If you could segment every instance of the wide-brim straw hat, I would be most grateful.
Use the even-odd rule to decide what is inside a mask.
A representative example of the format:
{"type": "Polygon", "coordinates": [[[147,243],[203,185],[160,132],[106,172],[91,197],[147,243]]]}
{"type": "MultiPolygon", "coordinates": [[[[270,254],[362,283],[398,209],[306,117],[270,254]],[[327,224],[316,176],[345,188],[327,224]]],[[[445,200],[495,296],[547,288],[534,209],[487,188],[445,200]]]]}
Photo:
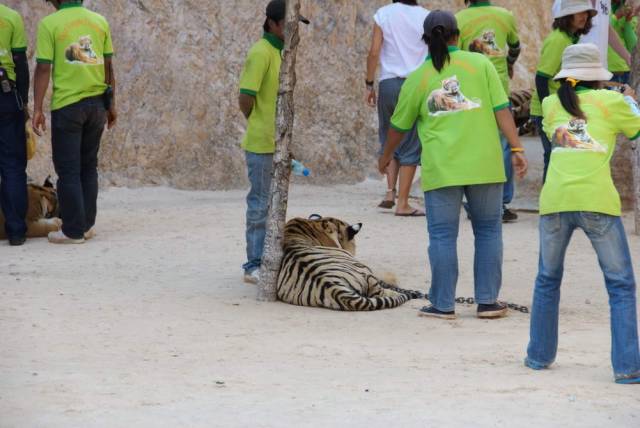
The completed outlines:
{"type": "Polygon", "coordinates": [[[556,19],[587,11],[589,12],[591,17],[595,16],[598,12],[592,5],[591,0],[559,0],[559,7],[555,8],[553,18],[556,19]]]}
{"type": "Polygon", "coordinates": [[[587,43],[582,44],[577,44],[567,47],[563,53],[561,71],[553,78],[556,80],[567,78],[572,78],[581,81],[608,81],[612,78],[613,74],[603,67],[600,52],[598,48],[595,44],[587,43]]]}

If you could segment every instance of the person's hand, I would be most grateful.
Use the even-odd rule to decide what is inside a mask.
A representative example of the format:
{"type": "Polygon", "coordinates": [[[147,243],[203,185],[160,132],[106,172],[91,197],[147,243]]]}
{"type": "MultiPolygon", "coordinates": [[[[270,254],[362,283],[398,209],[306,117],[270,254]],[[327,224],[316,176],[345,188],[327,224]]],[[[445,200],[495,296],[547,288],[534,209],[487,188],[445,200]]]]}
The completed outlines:
{"type": "Polygon", "coordinates": [[[107,129],[111,129],[116,125],[117,121],[117,112],[115,108],[116,107],[111,107],[107,112],[107,129]]]}
{"type": "Polygon", "coordinates": [[[383,155],[381,155],[378,161],[378,171],[384,176],[387,172],[387,168],[391,161],[391,156],[387,156],[383,155]]]}
{"type": "Polygon", "coordinates": [[[371,88],[367,88],[366,93],[367,91],[366,97],[366,101],[368,106],[372,107],[376,107],[377,96],[375,90],[372,86],[371,88]]]}
{"type": "Polygon", "coordinates": [[[619,7],[617,11],[615,13],[616,18],[619,20],[627,15],[628,12],[626,7],[619,7]]]}
{"type": "Polygon", "coordinates": [[[528,162],[523,152],[512,152],[512,164],[517,177],[521,180],[526,175],[528,168],[528,162]]]}
{"type": "Polygon", "coordinates": [[[37,136],[43,136],[46,131],[46,120],[44,115],[42,111],[35,110],[32,120],[32,128],[37,136]]]}
{"type": "Polygon", "coordinates": [[[623,95],[632,97],[632,98],[636,99],[636,95],[635,91],[632,87],[627,84],[625,84],[622,91],[623,95]]]}

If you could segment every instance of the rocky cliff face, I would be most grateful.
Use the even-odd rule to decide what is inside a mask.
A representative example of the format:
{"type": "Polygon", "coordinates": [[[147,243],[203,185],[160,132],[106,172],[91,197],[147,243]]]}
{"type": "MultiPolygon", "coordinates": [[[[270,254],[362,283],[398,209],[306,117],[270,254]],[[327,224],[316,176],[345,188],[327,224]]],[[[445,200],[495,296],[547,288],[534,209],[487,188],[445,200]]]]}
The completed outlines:
{"type": "MultiPolygon", "coordinates": [[[[265,0],[117,0],[111,1],[85,0],[86,6],[106,16],[111,24],[116,52],[115,62],[118,81],[119,126],[104,137],[100,160],[102,183],[106,185],[137,185],[160,184],[193,189],[225,189],[247,185],[244,159],[239,144],[246,124],[237,107],[238,80],[247,50],[261,35],[265,0]]],[[[311,25],[301,27],[301,43],[298,56],[297,110],[294,153],[312,169],[315,182],[357,182],[374,172],[375,154],[378,148],[376,112],[364,105],[363,79],[372,26],[372,15],[388,0],[302,0],[303,13],[313,20],[311,25]]],[[[520,22],[523,56],[517,67],[514,87],[530,87],[540,45],[550,26],[550,0],[495,0],[495,4],[512,9],[520,22]]],[[[37,22],[53,8],[40,1],[7,0],[7,4],[24,15],[31,44],[29,54],[33,56],[37,22]]],[[[30,167],[31,174],[40,177],[52,171],[47,139],[30,167]]],[[[463,7],[463,0],[433,0],[420,2],[427,7],[458,10],[463,7]]]]}

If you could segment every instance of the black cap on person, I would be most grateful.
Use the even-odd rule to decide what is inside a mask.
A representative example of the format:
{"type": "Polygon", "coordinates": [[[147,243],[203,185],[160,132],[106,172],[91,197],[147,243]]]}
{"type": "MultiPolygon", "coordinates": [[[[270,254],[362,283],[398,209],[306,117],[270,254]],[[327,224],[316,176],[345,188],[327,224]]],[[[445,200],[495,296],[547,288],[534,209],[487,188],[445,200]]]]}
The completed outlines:
{"type": "Polygon", "coordinates": [[[457,22],[455,17],[452,13],[448,11],[439,10],[435,10],[430,12],[424,22],[424,31],[425,35],[430,35],[436,27],[441,27],[445,30],[449,30],[451,32],[458,30],[457,22]]]}
{"type": "MultiPolygon", "coordinates": [[[[274,21],[278,22],[285,18],[286,12],[286,4],[285,0],[271,0],[267,6],[266,11],[266,17],[274,21]]],[[[305,24],[309,24],[310,22],[308,19],[301,15],[299,15],[299,21],[305,24]]]]}

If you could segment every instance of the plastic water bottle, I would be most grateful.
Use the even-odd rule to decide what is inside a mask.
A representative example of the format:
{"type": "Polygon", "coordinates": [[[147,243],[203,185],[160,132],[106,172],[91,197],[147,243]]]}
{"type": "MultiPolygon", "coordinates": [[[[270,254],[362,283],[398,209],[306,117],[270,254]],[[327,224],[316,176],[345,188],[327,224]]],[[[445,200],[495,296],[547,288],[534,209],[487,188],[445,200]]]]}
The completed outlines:
{"type": "Polygon", "coordinates": [[[307,168],[300,162],[298,160],[292,159],[291,161],[292,171],[294,175],[306,177],[310,175],[310,170],[307,168]]]}

